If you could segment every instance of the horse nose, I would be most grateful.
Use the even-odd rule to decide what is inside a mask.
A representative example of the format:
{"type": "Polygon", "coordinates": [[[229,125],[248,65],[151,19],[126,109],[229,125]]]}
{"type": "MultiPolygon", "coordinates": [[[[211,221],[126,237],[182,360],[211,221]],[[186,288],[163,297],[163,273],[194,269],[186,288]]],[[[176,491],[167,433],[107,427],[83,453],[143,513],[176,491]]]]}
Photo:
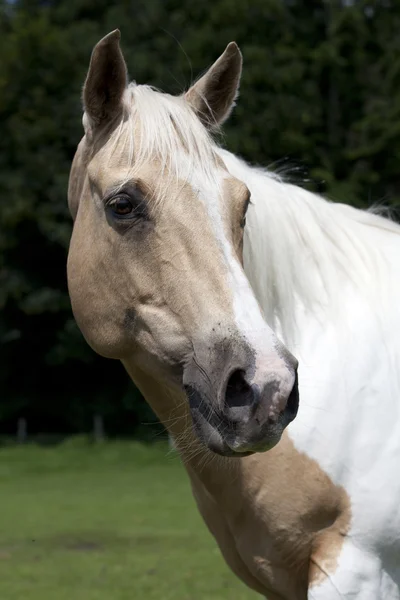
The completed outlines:
{"type": "Polygon", "coordinates": [[[246,372],[241,369],[236,369],[229,377],[226,386],[224,401],[224,414],[232,422],[242,420],[244,416],[250,417],[254,412],[259,401],[259,391],[258,386],[250,384],[246,378],[246,372]]]}
{"type": "Polygon", "coordinates": [[[261,417],[261,420],[273,421],[283,414],[285,422],[289,423],[294,419],[297,413],[299,400],[297,368],[292,371],[291,382],[278,376],[270,378],[263,384],[252,384],[247,380],[245,371],[240,369],[235,370],[229,377],[226,385],[223,411],[225,418],[234,423],[248,421],[253,418],[261,417]]]}

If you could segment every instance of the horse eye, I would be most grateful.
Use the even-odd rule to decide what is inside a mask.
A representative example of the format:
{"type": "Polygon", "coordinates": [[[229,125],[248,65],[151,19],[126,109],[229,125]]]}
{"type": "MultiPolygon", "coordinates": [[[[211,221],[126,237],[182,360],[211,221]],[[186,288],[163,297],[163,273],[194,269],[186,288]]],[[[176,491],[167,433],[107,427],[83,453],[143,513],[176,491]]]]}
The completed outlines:
{"type": "Polygon", "coordinates": [[[113,213],[119,216],[125,216],[130,214],[133,212],[134,208],[131,202],[127,196],[121,196],[114,199],[110,204],[111,210],[112,208],[113,213]]]}

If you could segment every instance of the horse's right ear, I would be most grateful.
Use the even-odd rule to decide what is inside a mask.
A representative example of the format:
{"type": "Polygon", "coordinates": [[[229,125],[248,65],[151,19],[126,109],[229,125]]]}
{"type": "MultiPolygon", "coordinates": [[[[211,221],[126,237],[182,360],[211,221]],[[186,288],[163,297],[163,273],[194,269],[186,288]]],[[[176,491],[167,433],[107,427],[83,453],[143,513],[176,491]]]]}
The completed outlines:
{"type": "Polygon", "coordinates": [[[238,93],[242,68],[242,55],[236,43],[231,42],[227,47],[221,56],[210,68],[185,94],[186,99],[206,127],[212,129],[225,121],[228,117],[234,105],[238,93]]]}
{"type": "Polygon", "coordinates": [[[85,113],[85,122],[91,128],[104,124],[122,113],[123,103],[123,95],[127,85],[127,68],[119,45],[120,35],[119,30],[115,30],[99,41],[93,50],[87,75],[83,90],[83,101],[85,113]]]}

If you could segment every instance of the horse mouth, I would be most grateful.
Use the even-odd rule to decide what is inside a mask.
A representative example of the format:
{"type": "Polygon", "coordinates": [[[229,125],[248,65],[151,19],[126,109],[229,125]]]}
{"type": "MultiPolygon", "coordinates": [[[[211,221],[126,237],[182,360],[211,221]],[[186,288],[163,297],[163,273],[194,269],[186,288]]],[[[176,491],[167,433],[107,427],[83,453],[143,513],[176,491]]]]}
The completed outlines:
{"type": "Polygon", "coordinates": [[[243,423],[235,421],[231,421],[208,406],[207,402],[204,400],[195,406],[191,406],[191,414],[194,430],[198,438],[209,450],[216,454],[227,457],[245,457],[257,453],[263,453],[273,448],[280,440],[287,423],[285,411],[274,421],[268,421],[262,425],[256,420],[250,420],[243,423]]]}

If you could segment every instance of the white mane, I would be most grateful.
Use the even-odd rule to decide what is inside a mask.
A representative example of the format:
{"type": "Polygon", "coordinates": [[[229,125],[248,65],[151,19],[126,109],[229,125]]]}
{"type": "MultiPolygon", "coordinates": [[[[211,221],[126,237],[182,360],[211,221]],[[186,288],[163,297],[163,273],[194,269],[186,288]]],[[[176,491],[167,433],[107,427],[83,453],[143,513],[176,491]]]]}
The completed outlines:
{"type": "Polygon", "coordinates": [[[201,178],[218,186],[216,155],[222,158],[230,172],[249,187],[252,197],[245,234],[245,270],[263,310],[267,322],[274,328],[278,328],[287,341],[294,337],[296,307],[300,304],[306,312],[318,306],[330,311],[340,307],[340,289],[350,282],[360,289],[361,293],[372,301],[386,270],[385,260],[375,247],[371,231],[376,229],[400,236],[400,227],[388,220],[369,212],[330,202],[299,187],[286,183],[277,175],[248,165],[228,152],[219,148],[183,97],[176,97],[161,93],[149,86],[139,86],[133,83],[127,89],[126,96],[127,118],[112,136],[116,144],[125,130],[134,169],[157,156],[163,169],[174,177],[184,180],[195,170],[201,178]],[[134,130],[139,132],[139,143],[135,145],[134,130]]]}
{"type": "Polygon", "coordinates": [[[340,310],[341,294],[344,286],[350,283],[366,300],[376,305],[377,295],[386,287],[380,283],[388,280],[388,267],[385,257],[374,243],[373,231],[387,232],[395,236],[400,236],[400,226],[380,216],[345,205],[330,202],[319,196],[301,188],[284,182],[272,173],[250,166],[226,151],[219,151],[230,172],[247,184],[252,193],[253,204],[250,208],[245,235],[245,271],[262,306],[267,321],[272,326],[281,330],[285,339],[290,340],[294,337],[296,308],[300,303],[304,310],[315,310],[316,306],[323,309],[323,313],[340,310]]]}
{"type": "MultiPolygon", "coordinates": [[[[151,160],[157,159],[160,163],[162,170],[171,177],[185,181],[189,178],[190,173],[196,171],[200,176],[213,184],[218,185],[216,165],[216,147],[210,135],[190,107],[183,96],[172,96],[158,91],[150,86],[131,83],[127,89],[125,98],[126,112],[126,117],[112,137],[117,144],[124,137],[124,143],[129,145],[129,160],[133,171],[151,160]],[[139,139],[135,140],[137,133],[139,139]]],[[[158,200],[162,200],[162,196],[158,196],[158,200]]]]}

